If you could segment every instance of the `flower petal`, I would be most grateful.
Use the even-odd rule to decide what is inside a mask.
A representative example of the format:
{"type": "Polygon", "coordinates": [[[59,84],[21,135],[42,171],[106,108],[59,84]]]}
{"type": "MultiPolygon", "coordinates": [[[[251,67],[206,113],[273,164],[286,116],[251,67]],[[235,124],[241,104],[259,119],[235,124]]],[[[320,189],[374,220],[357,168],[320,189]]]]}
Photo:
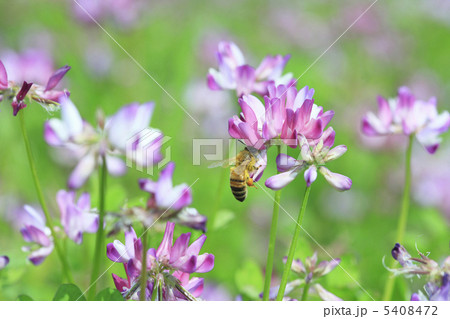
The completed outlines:
{"type": "Polygon", "coordinates": [[[191,234],[189,233],[185,233],[187,234],[182,234],[178,237],[173,246],[170,253],[170,258],[169,262],[172,263],[176,262],[181,257],[186,254],[186,251],[189,245],[189,242],[191,234]]]}
{"type": "Polygon", "coordinates": [[[176,215],[177,216],[171,220],[175,222],[175,223],[189,227],[196,230],[201,230],[204,234],[206,231],[206,227],[207,217],[203,215],[199,214],[199,212],[194,208],[187,207],[183,209],[176,215]]]}
{"type": "MultiPolygon", "coordinates": [[[[9,263],[9,261],[10,261],[8,256],[0,256],[0,270],[6,267],[9,263]]],[[[1,64],[1,60],[0,62],[1,64]]]]}
{"type": "Polygon", "coordinates": [[[156,252],[156,256],[159,258],[165,257],[168,258],[170,257],[170,253],[172,248],[173,239],[173,235],[175,224],[171,222],[167,222],[166,227],[162,241],[156,252]]]}
{"type": "Polygon", "coordinates": [[[21,231],[23,237],[25,241],[30,242],[34,242],[42,246],[51,246],[52,242],[48,235],[42,230],[34,226],[30,225],[22,228],[21,231]]]}
{"type": "Polygon", "coordinates": [[[78,110],[71,100],[67,97],[62,97],[60,101],[61,109],[61,118],[63,122],[68,133],[69,137],[73,137],[79,134],[83,131],[83,120],[78,110]]]}
{"type": "Polygon", "coordinates": [[[106,254],[109,259],[114,262],[123,263],[127,263],[130,259],[130,257],[124,244],[117,240],[116,240],[112,243],[108,243],[107,246],[107,250],[106,254]]]}
{"type": "Polygon", "coordinates": [[[108,172],[113,176],[121,176],[125,174],[127,170],[127,167],[124,161],[116,156],[106,155],[106,164],[108,172]]]}
{"type": "Polygon", "coordinates": [[[335,138],[335,134],[336,134],[333,128],[332,127],[328,127],[323,133],[323,134],[320,139],[323,141],[323,146],[327,148],[331,148],[334,144],[335,138]]]}
{"type": "Polygon", "coordinates": [[[299,170],[291,170],[293,171],[288,171],[275,175],[271,177],[266,180],[265,185],[269,188],[275,190],[279,190],[283,188],[295,179],[299,173],[299,170]]]}
{"type": "Polygon", "coordinates": [[[352,183],[351,179],[343,175],[336,173],[334,173],[329,170],[326,167],[322,166],[319,169],[320,172],[325,178],[329,184],[339,191],[343,191],[351,189],[352,183]]]}
{"type": "Polygon", "coordinates": [[[277,168],[278,172],[286,172],[293,169],[296,166],[298,166],[302,164],[302,162],[298,161],[294,158],[283,153],[282,153],[277,156],[276,160],[277,168]]]}
{"type": "Polygon", "coordinates": [[[330,150],[325,157],[324,160],[326,162],[334,160],[340,157],[347,151],[347,147],[344,145],[339,145],[330,150]]]}
{"type": "Polygon", "coordinates": [[[42,263],[48,255],[52,252],[54,247],[52,242],[52,244],[49,246],[45,246],[32,252],[28,257],[29,260],[36,266],[42,263]]]}
{"type": "Polygon", "coordinates": [[[211,271],[214,267],[214,259],[215,259],[214,255],[210,254],[203,254],[197,257],[197,267],[195,271],[196,272],[201,273],[205,273],[211,271]]]}
{"type": "Polygon", "coordinates": [[[93,233],[97,232],[99,225],[99,217],[97,214],[91,213],[83,213],[81,219],[81,224],[83,233],[84,232],[93,233]]]}
{"type": "Polygon", "coordinates": [[[49,79],[46,86],[45,91],[48,91],[53,89],[54,88],[55,88],[65,75],[71,68],[70,66],[66,65],[53,72],[55,73],[49,78],[49,79]]]}
{"type": "Polygon", "coordinates": [[[312,183],[316,180],[317,176],[317,169],[315,165],[311,165],[308,169],[306,169],[304,174],[304,178],[306,182],[307,187],[310,187],[312,183]]]}
{"type": "Polygon", "coordinates": [[[327,301],[342,301],[342,299],[336,296],[330,292],[325,289],[324,287],[319,284],[315,284],[312,286],[314,289],[318,294],[322,300],[327,301]]]}
{"type": "Polygon", "coordinates": [[[154,102],[149,102],[141,105],[134,103],[127,105],[123,107],[107,121],[106,128],[108,139],[114,147],[122,151],[125,151],[127,147],[127,143],[131,141],[134,142],[137,137],[141,137],[142,134],[146,134],[146,130],[149,126],[154,108],[154,102]]]}
{"type": "Polygon", "coordinates": [[[202,234],[199,238],[194,241],[188,248],[186,252],[187,255],[198,255],[203,245],[206,240],[206,235],[202,234]]]}
{"type": "Polygon", "coordinates": [[[44,127],[44,138],[47,143],[51,146],[57,147],[62,146],[66,143],[69,138],[69,133],[67,130],[67,128],[61,120],[53,118],[45,122],[44,127]]]}
{"type": "Polygon", "coordinates": [[[8,78],[6,69],[4,66],[4,65],[0,59],[0,89],[3,90],[7,89],[8,87],[8,78]]]}
{"type": "Polygon", "coordinates": [[[432,130],[424,129],[422,130],[416,134],[416,137],[420,144],[426,149],[428,153],[433,154],[436,152],[441,142],[441,139],[438,133],[432,130]]]}
{"type": "Polygon", "coordinates": [[[114,274],[112,274],[114,284],[117,290],[122,293],[123,292],[130,288],[129,283],[127,279],[124,279],[114,274]]]}
{"type": "Polygon", "coordinates": [[[238,67],[237,66],[236,72],[237,76],[236,77],[236,90],[237,94],[239,97],[245,94],[249,94],[252,93],[255,80],[255,69],[252,67],[248,65],[243,65],[238,67]]]}
{"type": "Polygon", "coordinates": [[[381,96],[378,96],[377,99],[379,108],[378,115],[379,120],[380,120],[384,127],[388,127],[391,123],[393,118],[393,116],[389,103],[386,99],[381,96]]]}
{"type": "Polygon", "coordinates": [[[81,187],[86,181],[96,168],[96,158],[94,154],[89,153],[83,157],[72,172],[69,178],[68,183],[68,188],[73,189],[77,189],[81,187]]]}

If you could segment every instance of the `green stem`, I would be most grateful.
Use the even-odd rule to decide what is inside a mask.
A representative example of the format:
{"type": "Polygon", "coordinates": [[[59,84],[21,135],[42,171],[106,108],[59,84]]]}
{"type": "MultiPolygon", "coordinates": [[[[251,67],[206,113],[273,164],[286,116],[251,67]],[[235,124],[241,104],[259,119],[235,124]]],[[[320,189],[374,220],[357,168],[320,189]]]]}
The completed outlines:
{"type": "Polygon", "coordinates": [[[298,239],[299,237],[304,214],[305,213],[308,200],[311,189],[312,188],[307,186],[305,192],[303,200],[297,223],[296,224],[295,229],[289,250],[288,257],[284,269],[281,281],[280,286],[276,300],[280,301],[283,299],[288,279],[296,248],[298,239]]]}
{"type": "MultiPolygon", "coordinates": [[[[405,172],[405,181],[402,202],[401,210],[398,223],[397,229],[396,242],[401,244],[403,240],[406,229],[407,222],[410,203],[411,176],[411,166],[412,150],[414,135],[410,135],[407,149],[406,153],[405,172]]],[[[390,301],[391,299],[395,283],[395,276],[391,275],[387,280],[383,296],[383,300],[390,301]]],[[[395,260],[391,260],[391,269],[395,266],[396,262],[395,260]]]]}
{"type": "MultiPolygon", "coordinates": [[[[268,249],[266,266],[265,279],[263,295],[263,301],[269,301],[269,296],[271,284],[271,280],[273,269],[273,265],[275,249],[278,220],[279,218],[279,213],[281,194],[281,190],[277,190],[275,193],[273,211],[270,232],[269,244],[268,249]]],[[[282,153],[281,152],[281,147],[282,146],[278,145],[278,154],[282,153]]]]}
{"type": "Polygon", "coordinates": [[[93,266],[89,291],[88,294],[88,300],[94,300],[96,295],[96,284],[98,279],[99,271],[104,250],[104,223],[105,207],[106,185],[107,169],[106,160],[104,156],[102,158],[102,164],[99,173],[99,226],[96,235],[96,241],[93,266]]]}
{"type": "Polygon", "coordinates": [[[157,293],[159,282],[156,278],[155,278],[153,286],[152,296],[151,297],[151,301],[156,301],[157,296],[158,292],[157,293]]]}
{"type": "Polygon", "coordinates": [[[140,301],[146,301],[146,295],[147,275],[147,252],[146,254],[148,247],[148,235],[146,232],[146,228],[144,224],[144,232],[141,237],[142,237],[142,260],[140,284],[140,301]]]}
{"type": "Polygon", "coordinates": [[[30,143],[26,129],[24,116],[25,112],[21,111],[19,114],[20,124],[25,146],[32,175],[37,195],[41,206],[47,221],[47,224],[50,229],[53,238],[55,249],[60,260],[62,265],[63,273],[70,284],[74,282],[73,278],[66,256],[63,251],[53,225],[51,217],[47,206],[44,197],[41,186],[39,180],[35,163],[30,143]]]}
{"type": "Polygon", "coordinates": [[[307,282],[304,287],[303,293],[302,294],[301,301],[306,301],[307,299],[310,286],[310,282],[307,282]]]}

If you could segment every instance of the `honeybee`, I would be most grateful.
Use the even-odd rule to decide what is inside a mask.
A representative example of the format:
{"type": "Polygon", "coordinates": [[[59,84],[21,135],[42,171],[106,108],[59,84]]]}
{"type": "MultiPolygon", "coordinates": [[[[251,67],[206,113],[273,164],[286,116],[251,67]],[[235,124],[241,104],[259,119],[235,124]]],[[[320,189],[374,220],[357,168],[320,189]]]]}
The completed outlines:
{"type": "Polygon", "coordinates": [[[246,199],[247,195],[247,186],[252,187],[256,187],[253,183],[253,179],[250,177],[253,172],[257,171],[257,160],[255,151],[250,151],[247,147],[238,153],[236,157],[223,161],[215,163],[209,166],[211,168],[220,166],[225,167],[232,165],[230,168],[230,187],[233,195],[238,201],[242,202],[246,199]]]}

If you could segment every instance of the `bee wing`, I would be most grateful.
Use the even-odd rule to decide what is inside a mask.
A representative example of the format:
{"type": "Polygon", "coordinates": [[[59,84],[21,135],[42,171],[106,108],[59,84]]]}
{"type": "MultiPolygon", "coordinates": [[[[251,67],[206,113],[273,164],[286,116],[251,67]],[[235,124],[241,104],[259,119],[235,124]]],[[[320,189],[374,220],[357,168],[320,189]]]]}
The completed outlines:
{"type": "Polygon", "coordinates": [[[216,162],[209,165],[208,168],[212,168],[221,167],[225,168],[231,165],[235,165],[236,161],[236,158],[230,158],[225,160],[216,162]]]}
{"type": "Polygon", "coordinates": [[[238,166],[234,169],[234,173],[238,174],[239,175],[244,173],[247,168],[247,166],[249,163],[249,161],[247,160],[243,162],[238,166]]]}
{"type": "Polygon", "coordinates": [[[257,162],[261,157],[261,151],[253,147],[247,146],[246,148],[249,152],[255,159],[257,162]]]}

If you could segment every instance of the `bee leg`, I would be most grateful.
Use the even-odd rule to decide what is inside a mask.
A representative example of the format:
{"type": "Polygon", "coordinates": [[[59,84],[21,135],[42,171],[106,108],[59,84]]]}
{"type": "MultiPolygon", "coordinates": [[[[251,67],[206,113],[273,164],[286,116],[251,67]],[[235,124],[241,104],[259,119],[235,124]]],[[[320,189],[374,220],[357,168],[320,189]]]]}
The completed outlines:
{"type": "Polygon", "coordinates": [[[247,171],[245,173],[246,180],[246,184],[250,187],[253,187],[257,189],[258,188],[254,185],[252,177],[251,179],[247,171]]]}

